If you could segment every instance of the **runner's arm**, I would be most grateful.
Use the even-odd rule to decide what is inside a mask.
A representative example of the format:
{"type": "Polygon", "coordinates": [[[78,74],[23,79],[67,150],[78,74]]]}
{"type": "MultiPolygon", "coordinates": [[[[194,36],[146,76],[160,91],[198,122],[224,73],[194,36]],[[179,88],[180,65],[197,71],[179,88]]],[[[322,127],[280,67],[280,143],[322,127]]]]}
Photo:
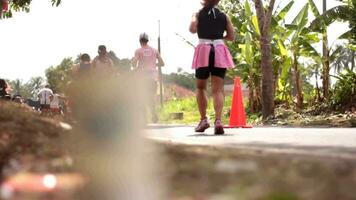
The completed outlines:
{"type": "Polygon", "coordinates": [[[96,57],[92,60],[91,64],[91,68],[94,69],[96,68],[96,63],[97,57],[96,57]]]}
{"type": "Polygon", "coordinates": [[[194,13],[192,17],[191,23],[189,29],[190,32],[194,34],[197,32],[198,21],[197,18],[198,14],[196,13],[194,13]]]}
{"type": "Polygon", "coordinates": [[[76,74],[79,70],[79,64],[75,65],[74,65],[72,69],[72,74],[76,74]]]}
{"type": "Polygon", "coordinates": [[[132,59],[131,63],[133,67],[133,69],[136,69],[138,64],[138,53],[136,50],[134,57],[132,59]]]}
{"type": "Polygon", "coordinates": [[[110,67],[109,65],[111,71],[112,70],[114,69],[114,63],[112,59],[111,58],[107,58],[109,59],[109,63],[110,67]]]}
{"type": "Polygon", "coordinates": [[[232,23],[229,17],[227,16],[226,15],[227,21],[226,34],[224,38],[224,39],[229,41],[233,41],[235,38],[234,28],[232,23]]]}
{"type": "Polygon", "coordinates": [[[158,61],[157,66],[161,67],[165,66],[165,64],[159,52],[157,50],[157,57],[158,61]]]}

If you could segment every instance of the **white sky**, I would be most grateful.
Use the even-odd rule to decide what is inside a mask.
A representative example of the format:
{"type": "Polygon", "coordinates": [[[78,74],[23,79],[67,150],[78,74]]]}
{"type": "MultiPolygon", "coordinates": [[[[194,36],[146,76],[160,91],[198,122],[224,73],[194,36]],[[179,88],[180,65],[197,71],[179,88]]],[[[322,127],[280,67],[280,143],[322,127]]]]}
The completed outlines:
{"type": "MultiPolygon", "coordinates": [[[[15,13],[13,18],[0,21],[1,38],[0,43],[0,77],[10,79],[21,79],[25,81],[34,76],[44,76],[45,69],[52,65],[58,65],[64,57],[74,57],[80,53],[89,53],[93,58],[96,54],[98,44],[105,44],[109,50],[113,50],[119,58],[131,58],[135,49],[139,47],[138,38],[139,33],[146,31],[151,38],[150,45],[157,48],[158,26],[158,20],[161,20],[162,56],[166,62],[165,73],[176,72],[178,67],[188,72],[194,72],[190,69],[193,52],[193,48],[188,45],[175,35],[176,32],[191,41],[197,42],[197,36],[189,33],[188,28],[192,13],[200,8],[199,0],[132,0],[128,1],[120,0],[64,0],[60,7],[51,7],[49,0],[33,0],[30,13],[15,13]]],[[[330,43],[339,35],[347,30],[345,25],[335,25],[330,28],[330,43]]],[[[295,4],[289,18],[291,20],[306,2],[306,0],[296,0],[295,4]]],[[[328,0],[328,8],[336,5],[335,0],[328,0]]],[[[284,5],[287,1],[277,0],[277,4],[284,5]]],[[[320,3],[316,5],[321,9],[321,1],[315,0],[320,3]]]]}

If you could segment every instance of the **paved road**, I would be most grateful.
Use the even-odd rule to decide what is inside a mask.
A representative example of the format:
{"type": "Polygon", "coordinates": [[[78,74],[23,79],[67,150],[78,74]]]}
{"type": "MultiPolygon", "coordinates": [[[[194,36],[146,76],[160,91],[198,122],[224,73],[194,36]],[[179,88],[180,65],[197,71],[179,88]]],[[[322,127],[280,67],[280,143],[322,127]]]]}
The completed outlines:
{"type": "Polygon", "coordinates": [[[221,147],[228,147],[246,150],[260,151],[274,153],[287,153],[328,157],[334,157],[352,159],[356,159],[356,129],[348,128],[263,128],[241,129],[225,129],[225,136],[214,136],[212,128],[208,129],[205,134],[195,134],[192,126],[162,126],[154,125],[145,130],[147,137],[155,140],[179,144],[196,145],[201,145],[221,147]]]}

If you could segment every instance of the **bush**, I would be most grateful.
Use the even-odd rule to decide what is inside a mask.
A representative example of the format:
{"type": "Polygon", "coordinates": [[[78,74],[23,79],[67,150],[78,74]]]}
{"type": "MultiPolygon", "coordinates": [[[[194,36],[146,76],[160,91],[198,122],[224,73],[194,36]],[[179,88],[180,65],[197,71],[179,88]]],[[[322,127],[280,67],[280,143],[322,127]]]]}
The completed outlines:
{"type": "Polygon", "coordinates": [[[348,69],[347,68],[346,73],[345,73],[338,76],[333,76],[338,79],[332,91],[330,98],[330,103],[332,108],[335,109],[340,110],[340,109],[344,110],[349,109],[356,106],[356,73],[348,69]]]}

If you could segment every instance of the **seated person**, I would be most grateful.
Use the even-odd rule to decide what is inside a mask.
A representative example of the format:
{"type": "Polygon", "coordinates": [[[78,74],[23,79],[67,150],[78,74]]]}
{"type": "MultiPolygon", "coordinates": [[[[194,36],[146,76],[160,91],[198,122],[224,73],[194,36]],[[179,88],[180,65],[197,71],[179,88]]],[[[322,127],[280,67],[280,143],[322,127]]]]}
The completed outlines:
{"type": "Polygon", "coordinates": [[[9,87],[5,80],[4,79],[0,79],[0,99],[11,100],[11,97],[9,93],[8,95],[8,91],[9,87]]]}

